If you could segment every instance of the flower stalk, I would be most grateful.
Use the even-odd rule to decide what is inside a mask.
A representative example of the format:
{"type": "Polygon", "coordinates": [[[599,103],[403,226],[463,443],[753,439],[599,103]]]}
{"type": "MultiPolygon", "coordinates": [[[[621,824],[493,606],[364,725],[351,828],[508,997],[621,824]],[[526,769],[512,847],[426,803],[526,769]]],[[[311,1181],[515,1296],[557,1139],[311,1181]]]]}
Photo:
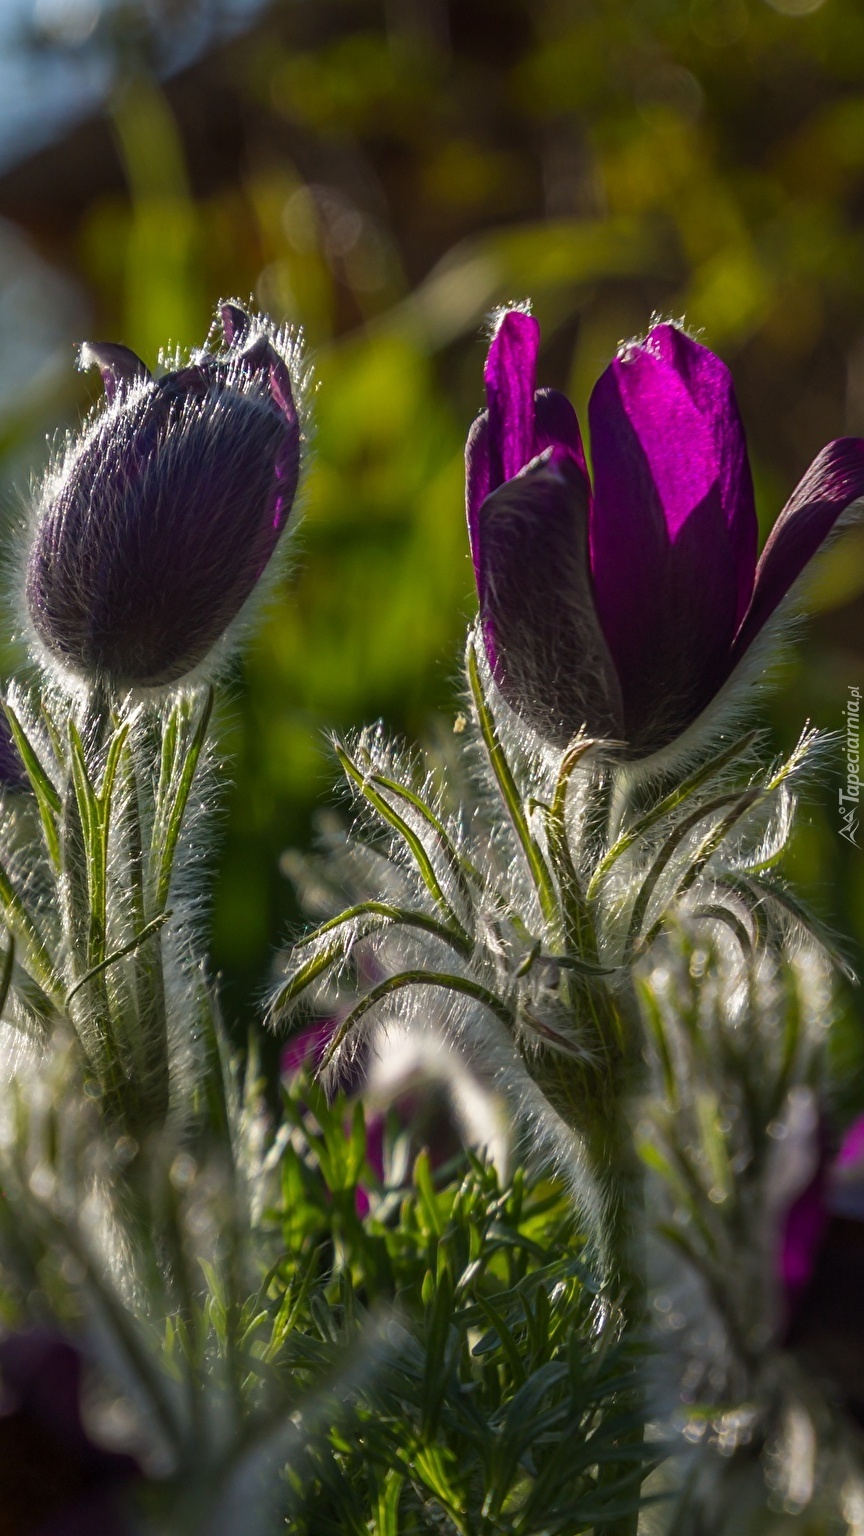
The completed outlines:
{"type": "Polygon", "coordinates": [[[19,819],[29,815],[37,841],[29,844],[26,879],[4,873],[6,911],[17,940],[17,963],[7,989],[7,1024],[22,1031],[32,1027],[34,1003],[43,1039],[69,1030],[77,1043],[81,1072],[99,1094],[107,1121],[138,1140],[165,1123],[170,1112],[185,1113],[175,1093],[180,1084],[172,1065],[171,1008],[165,970],[196,963],[188,953],[181,959],[177,948],[179,915],[168,904],[184,821],[205,746],[213,693],[206,688],[160,712],[122,702],[112,711],[99,696],[85,702],[77,718],[47,693],[37,704],[15,689],[6,701],[6,714],[33,793],[30,805],[18,808],[19,819]],[[42,868],[33,859],[40,841],[42,868]]]}

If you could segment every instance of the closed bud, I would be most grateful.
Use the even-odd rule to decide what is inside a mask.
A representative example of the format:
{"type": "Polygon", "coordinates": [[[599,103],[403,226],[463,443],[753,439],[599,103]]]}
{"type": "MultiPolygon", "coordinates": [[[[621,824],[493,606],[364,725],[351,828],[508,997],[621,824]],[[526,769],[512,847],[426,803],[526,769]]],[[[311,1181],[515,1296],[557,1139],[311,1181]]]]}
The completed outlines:
{"type": "Polygon", "coordinates": [[[81,366],[101,369],[106,399],[79,438],[73,439],[44,484],[28,553],[25,596],[33,632],[47,652],[72,674],[116,687],[160,687],[174,683],[201,665],[251,595],[275,551],[289,519],[298,483],[302,435],[296,402],[296,348],[264,318],[252,318],[236,304],[220,306],[224,345],[215,353],[195,352],[188,363],[155,379],[132,351],[115,344],[86,344],[81,350],[81,366]]]}

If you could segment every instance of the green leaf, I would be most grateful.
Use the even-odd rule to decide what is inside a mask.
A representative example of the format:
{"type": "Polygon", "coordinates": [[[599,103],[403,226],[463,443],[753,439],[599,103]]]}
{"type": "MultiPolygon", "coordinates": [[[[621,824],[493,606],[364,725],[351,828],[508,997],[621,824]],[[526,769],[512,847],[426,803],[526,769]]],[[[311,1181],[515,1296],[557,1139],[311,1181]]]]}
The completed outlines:
{"type": "Polygon", "coordinates": [[[405,1474],[392,1467],[384,1473],[377,1485],[377,1494],[374,1515],[374,1536],[400,1536],[399,1513],[399,1505],[406,1478],[405,1474]]]}
{"type": "Polygon", "coordinates": [[[520,1387],[525,1381],[525,1371],[514,1335],[501,1311],[479,1291],[477,1297],[477,1305],[495,1333],[508,1364],[512,1381],[520,1387]]]}
{"type": "Polygon", "coordinates": [[[68,729],[73,783],[83,830],[89,902],[88,964],[92,975],[101,974],[105,957],[107,914],[107,864],[111,801],[118,763],[129,731],[128,723],[124,723],[115,731],[109,746],[101,789],[98,794],[90,777],[82,741],[74,721],[70,720],[68,729]]]}
{"type": "Polygon", "coordinates": [[[290,1004],[320,976],[344,957],[345,951],[344,943],[338,939],[333,943],[324,947],[291,973],[281,987],[269,1007],[268,1014],[269,1020],[273,1026],[278,1023],[281,1015],[289,1008],[290,1004]]]}
{"type": "Polygon", "coordinates": [[[516,783],[508,760],[499,740],[492,713],[484,693],[473,634],[470,634],[466,651],[466,665],[471,694],[487,757],[503,802],[523,851],[532,876],[543,916],[554,935],[560,929],[560,913],[557,895],[552,877],[543,855],[530,830],[516,783]]]}
{"type": "Polygon", "coordinates": [[[114,951],[80,978],[66,995],[65,1005],[67,1009],[78,991],[93,979],[124,958],[132,954],[167,922],[174,914],[170,910],[160,914],[149,923],[136,935],[124,945],[114,951]]]}
{"type": "Polygon", "coordinates": [[[850,982],[857,983],[857,975],[832,932],[787,885],[778,880],[762,874],[754,875],[740,873],[733,876],[725,875],[724,880],[751,900],[762,901],[769,907],[774,904],[792,922],[799,926],[817,942],[835,966],[850,982]]]}
{"type": "Polygon", "coordinates": [[[647,1023],[659,1053],[665,1090],[668,1101],[673,1108],[677,1107],[678,1099],[678,1089],[677,1076],[664,1018],[654,989],[645,978],[637,977],[635,983],[644,1019],[647,1023]]]}
{"type": "Polygon", "coordinates": [[[8,701],[4,701],[3,706],[15,744],[26,770],[37,802],[46,845],[53,866],[58,872],[61,866],[58,821],[62,803],[60,793],[45,770],[14,709],[8,701]]]}
{"type": "Polygon", "coordinates": [[[425,1367],[421,1401],[422,1433],[428,1444],[435,1432],[444,1399],[450,1387],[460,1352],[461,1341],[454,1325],[453,1310],[453,1289],[447,1272],[438,1279],[432,1303],[427,1304],[424,1333],[425,1367]]]}
{"type": "Polygon", "coordinates": [[[61,979],[45,943],[34,920],[4,867],[0,863],[0,906],[8,930],[20,943],[21,952],[20,957],[25,968],[56,1007],[62,1011],[64,999],[64,991],[61,979]]]}
{"type": "Polygon", "coordinates": [[[589,883],[587,894],[589,901],[597,894],[601,880],[618,859],[656,824],[688,801],[697,790],[721,773],[734,760],[745,755],[758,736],[758,732],[752,731],[698,769],[628,828],[616,841],[598,863],[589,883]]]}
{"type": "Polygon", "coordinates": [[[445,893],[422,839],[373,786],[374,780],[363,772],[338,741],[335,745],[336,754],[345,774],[358,788],[363,796],[384,821],[394,829],[403,840],[413,856],[421,877],[433,899],[445,915],[448,928],[462,947],[464,955],[470,955],[473,945],[454,908],[445,893]]]}
{"type": "Polygon", "coordinates": [[[472,978],[460,976],[454,973],[443,973],[419,969],[395,974],[374,986],[358,1001],[333,1034],[324,1059],[324,1066],[328,1066],[335,1058],[340,1048],[364,1015],[382,1001],[407,988],[432,987],[468,997],[486,1007],[513,1034],[516,1029],[516,1018],[509,1006],[495,994],[472,978]]]}
{"type": "Polygon", "coordinates": [[[642,949],[655,936],[663,919],[655,921],[649,933],[642,938],[643,925],[651,898],[662,875],[673,856],[689,835],[702,821],[731,805],[732,809],[713,826],[697,852],[688,862],[687,871],[676,887],[676,895],[696,878],[711,855],[720,845],[734,825],[766,791],[753,787],[743,792],[725,793],[701,804],[680,821],[666,839],[643,880],[634,904],[626,942],[628,955],[631,959],[641,938],[642,949]]]}
{"type": "Polygon", "coordinates": [[[9,933],[6,951],[3,959],[2,972],[0,972],[0,1021],[4,1012],[11,984],[14,967],[15,951],[15,940],[13,935],[9,933]]]}
{"type": "Polygon", "coordinates": [[[156,915],[163,911],[167,902],[176,851],[185,812],[209,725],[215,695],[211,686],[205,692],[196,722],[190,731],[187,726],[188,707],[185,703],[175,707],[165,728],[153,840],[152,906],[156,915]]]}
{"type": "Polygon", "coordinates": [[[468,909],[473,905],[472,893],[466,879],[466,874],[482,884],[483,878],[481,871],[456,848],[444,824],[422,797],[406,785],[376,771],[372,771],[369,776],[370,783],[406,802],[422,817],[438,840],[452,876],[468,909]]]}
{"type": "Polygon", "coordinates": [[[545,823],[549,855],[560,889],[565,931],[564,937],[567,950],[576,950],[590,962],[597,962],[597,941],[592,915],[574,864],[567,836],[566,817],[566,800],[573,773],[589,750],[596,745],[595,740],[578,737],[566,750],[562,758],[551,806],[545,808],[545,823]]]}

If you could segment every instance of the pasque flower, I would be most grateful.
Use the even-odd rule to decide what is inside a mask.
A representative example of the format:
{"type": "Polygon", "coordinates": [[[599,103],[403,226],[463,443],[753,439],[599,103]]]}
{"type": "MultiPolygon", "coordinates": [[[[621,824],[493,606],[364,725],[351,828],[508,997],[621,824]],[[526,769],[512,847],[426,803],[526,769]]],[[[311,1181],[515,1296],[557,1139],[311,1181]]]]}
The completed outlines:
{"type": "Polygon", "coordinates": [[[81,364],[100,368],[106,399],[79,439],[73,439],[43,487],[28,556],[25,596],[33,629],[47,651],[72,673],[118,686],[159,686],[174,682],[201,664],[252,593],[276,548],[291,513],[300,467],[301,430],[296,403],[296,366],[291,344],[266,319],[252,318],[236,304],[225,303],[220,311],[225,344],[214,353],[196,351],[188,363],[155,379],[132,351],[115,344],[87,344],[81,350],[81,364]]]}
{"type": "Polygon", "coordinates": [[[625,345],[597,383],[589,407],[593,468],[592,488],[575,411],[562,393],[534,389],[540,327],[529,313],[506,311],[491,342],[485,372],[488,408],[474,423],[466,446],[467,510],[485,648],[494,679],[509,705],[551,743],[562,746],[584,725],[590,734],[623,742],[630,758],[649,756],[679,738],[716,698],[843,511],[864,492],[864,440],[842,438],[822,450],[785,506],[757,563],[757,523],[745,439],[730,375],[723,363],[674,324],[657,324],[643,341],[625,345]]]}
{"type": "Polygon", "coordinates": [[[142,1477],[141,1468],[132,1456],[104,1449],[93,1442],[82,1423],[80,1404],[82,1365],[75,1347],[51,1331],[36,1330],[9,1337],[0,1344],[0,1531],[9,1536],[126,1536],[132,1531],[123,1514],[119,1498],[125,1488],[142,1477]]]}

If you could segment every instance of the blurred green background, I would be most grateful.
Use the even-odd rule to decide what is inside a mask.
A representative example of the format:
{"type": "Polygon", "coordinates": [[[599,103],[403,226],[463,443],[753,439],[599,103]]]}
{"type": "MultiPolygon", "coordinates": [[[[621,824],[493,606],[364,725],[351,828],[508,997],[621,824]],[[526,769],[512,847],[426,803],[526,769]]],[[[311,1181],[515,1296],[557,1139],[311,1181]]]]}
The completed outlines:
{"type": "MultiPolygon", "coordinates": [[[[461,452],[467,428],[482,402],[483,323],[492,305],[531,296],[543,327],[542,382],[568,390],[579,409],[620,339],[646,330],[653,312],[685,317],[734,368],[766,529],[814,454],[831,437],[864,431],[864,14],[857,0],[282,0],[135,0],[5,0],[0,29],[0,478],[12,515],[45,457],[44,434],[73,423],[98,393],[97,380],[75,374],[73,344],[85,336],[124,340],[154,365],[160,345],[200,345],[219,296],[247,298],[304,329],[318,377],[315,442],[295,563],[237,671],[222,725],[231,773],[213,916],[215,962],[225,979],[228,1020],[239,1029],[252,1010],[295,913],[279,853],[310,841],[313,809],[326,801],[335,776],[325,733],[382,717],[397,731],[422,735],[435,712],[453,713],[460,642],[474,602],[463,520],[461,452]]],[[[864,686],[864,530],[849,532],[824,560],[811,594],[815,616],[787,664],[769,709],[778,746],[790,747],[805,720],[839,731],[848,686],[864,686]]],[[[793,872],[819,910],[864,954],[864,854],[840,839],[836,797],[846,768],[838,743],[807,803],[796,840],[793,872]]]]}

